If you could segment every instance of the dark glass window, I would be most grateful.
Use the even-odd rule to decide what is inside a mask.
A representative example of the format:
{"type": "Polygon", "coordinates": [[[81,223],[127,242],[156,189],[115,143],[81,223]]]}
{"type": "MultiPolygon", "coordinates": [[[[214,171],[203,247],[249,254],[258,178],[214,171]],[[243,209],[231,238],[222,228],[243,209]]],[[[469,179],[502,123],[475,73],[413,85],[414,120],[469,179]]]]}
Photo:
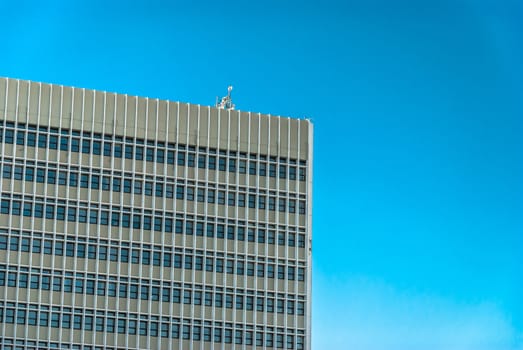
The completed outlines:
{"type": "Polygon", "coordinates": [[[154,148],[150,147],[147,147],[146,150],[146,161],[153,162],[154,160],[154,155],[155,151],[154,148]]]}
{"type": "Polygon", "coordinates": [[[64,135],[60,136],[60,150],[64,151],[68,151],[69,149],[69,137],[67,136],[62,136],[64,135]]]}
{"type": "Polygon", "coordinates": [[[225,343],[229,343],[228,344],[232,343],[232,330],[230,329],[225,329],[224,332],[224,339],[225,343]]]}
{"type": "Polygon", "coordinates": [[[156,161],[159,163],[164,163],[165,161],[165,151],[162,149],[158,149],[157,152],[156,157],[156,161]]]}
{"type": "Polygon", "coordinates": [[[196,155],[193,153],[188,153],[187,158],[187,166],[191,167],[195,167],[195,159],[196,155]]]}
{"type": "Polygon", "coordinates": [[[267,307],[267,312],[272,312],[270,313],[274,312],[274,299],[272,298],[268,298],[267,300],[267,304],[266,309],[267,307]]]}
{"type": "Polygon", "coordinates": [[[246,296],[246,310],[251,311],[253,310],[254,304],[254,297],[252,296],[246,296]]]}
{"type": "Polygon", "coordinates": [[[222,157],[219,157],[218,165],[218,169],[221,171],[225,171],[226,169],[226,158],[222,157]]]}
{"type": "Polygon", "coordinates": [[[182,333],[183,339],[190,339],[190,326],[188,325],[183,325],[182,329],[182,333]]]}
{"type": "Polygon", "coordinates": [[[135,153],[135,159],[141,161],[143,160],[144,150],[143,146],[136,146],[135,153]]]}
{"type": "Polygon", "coordinates": [[[115,143],[114,146],[114,157],[118,158],[122,158],[122,151],[123,145],[119,143],[115,143]]]}
{"type": "Polygon", "coordinates": [[[178,152],[177,163],[178,165],[183,166],[185,165],[185,152],[180,152],[180,151],[178,152]]]}
{"type": "Polygon", "coordinates": [[[254,263],[252,262],[247,262],[247,275],[250,276],[254,276],[254,263]]]}
{"type": "Polygon", "coordinates": [[[196,256],[195,259],[195,270],[199,270],[199,271],[203,270],[203,257],[199,256],[196,256]]]}
{"type": "Polygon", "coordinates": [[[300,301],[298,301],[297,304],[297,315],[303,316],[304,314],[305,305],[304,302],[300,301]]]}
{"type": "Polygon", "coordinates": [[[202,169],[206,167],[206,155],[202,154],[199,154],[198,157],[198,168],[200,168],[202,169]]]}
{"type": "Polygon", "coordinates": [[[236,265],[236,273],[239,275],[244,275],[244,262],[242,261],[238,261],[236,265]]]}
{"type": "Polygon", "coordinates": [[[58,149],[58,136],[56,135],[50,135],[49,140],[49,148],[54,150],[58,149]]]}
{"type": "Polygon", "coordinates": [[[194,201],[194,191],[195,191],[194,187],[187,187],[187,200],[194,201]]]}
{"type": "Polygon", "coordinates": [[[299,171],[299,180],[301,181],[305,181],[306,176],[306,172],[305,168],[300,168],[299,171]]]}
{"type": "Polygon", "coordinates": [[[305,269],[303,268],[298,268],[298,272],[297,276],[298,281],[304,281],[305,279],[305,269]]]}
{"type": "Polygon", "coordinates": [[[244,299],[242,295],[237,295],[236,298],[236,306],[235,304],[236,309],[242,310],[243,309],[243,305],[244,299]]]}
{"type": "MultiPolygon", "coordinates": [[[[36,134],[32,132],[29,132],[27,135],[27,145],[31,147],[35,147],[36,143],[36,134]]],[[[7,137],[7,134],[6,135],[7,137]]]]}
{"type": "Polygon", "coordinates": [[[208,163],[208,168],[211,170],[215,170],[216,168],[216,156],[209,156],[208,163]]]}
{"type": "Polygon", "coordinates": [[[262,195],[259,195],[258,198],[258,208],[261,209],[265,209],[266,207],[266,196],[262,195]]]}
{"type": "Polygon", "coordinates": [[[82,153],[89,154],[91,150],[91,141],[88,139],[83,139],[82,142],[82,153]]]}
{"type": "Polygon", "coordinates": [[[95,317],[86,315],[84,319],[84,329],[88,331],[92,331],[93,329],[93,320],[94,318],[95,317]]]}
{"type": "Polygon", "coordinates": [[[246,195],[243,193],[238,193],[238,206],[241,207],[245,207],[245,199],[246,195]]]}
{"type": "Polygon", "coordinates": [[[34,168],[30,167],[26,167],[25,172],[25,180],[28,181],[34,181],[34,168]]]}
{"type": "Polygon", "coordinates": [[[37,311],[31,310],[28,313],[28,325],[32,325],[33,326],[37,325],[38,318],[37,315],[37,311]]]}
{"type": "Polygon", "coordinates": [[[257,242],[260,243],[265,243],[265,230],[259,229],[258,232],[258,237],[257,242]]]}
{"type": "Polygon", "coordinates": [[[274,270],[275,266],[273,264],[269,264],[267,267],[267,274],[268,278],[274,278],[274,270]]]}
{"type": "Polygon", "coordinates": [[[217,238],[219,238],[223,239],[224,238],[225,230],[225,226],[222,224],[218,224],[217,227],[217,238]]]}
{"type": "Polygon", "coordinates": [[[17,180],[22,180],[23,178],[23,166],[15,166],[14,171],[14,179],[17,180]]]}
{"type": "Polygon", "coordinates": [[[179,199],[184,199],[184,187],[180,185],[177,185],[176,188],[176,198],[179,199]]]}
{"type": "Polygon", "coordinates": [[[252,194],[249,194],[248,197],[248,204],[249,208],[255,208],[256,206],[256,195],[252,194]]]}
{"type": "Polygon", "coordinates": [[[0,213],[5,214],[9,214],[10,208],[10,201],[5,199],[2,199],[0,203],[0,213]]]}
{"type": "Polygon", "coordinates": [[[125,158],[128,159],[133,159],[133,145],[130,145],[126,144],[125,147],[125,158]]]}
{"type": "Polygon", "coordinates": [[[207,195],[207,202],[210,203],[215,203],[215,190],[209,189],[207,195]]]}
{"type": "Polygon", "coordinates": [[[219,293],[215,293],[215,306],[221,308],[223,305],[223,294],[219,293]]]}
{"type": "Polygon", "coordinates": [[[284,279],[285,277],[285,266],[281,265],[278,265],[277,270],[278,275],[278,279],[284,279]]]}
{"type": "Polygon", "coordinates": [[[276,177],[276,165],[271,163],[270,165],[269,163],[269,176],[272,177],[276,177]]]}
{"type": "Polygon", "coordinates": [[[256,306],[256,310],[262,312],[264,311],[264,299],[261,297],[257,297],[256,299],[257,303],[256,306]]]}
{"type": "Polygon", "coordinates": [[[220,328],[214,328],[214,341],[219,343],[220,342],[222,341],[222,329],[220,328]]]}
{"type": "Polygon", "coordinates": [[[227,239],[232,240],[234,240],[235,236],[235,227],[233,226],[227,226],[227,239]]]}
{"type": "Polygon", "coordinates": [[[103,155],[109,157],[112,155],[112,144],[110,142],[106,141],[104,141],[103,148],[103,155]]]}
{"type": "Polygon", "coordinates": [[[257,276],[260,277],[264,277],[265,269],[265,265],[262,263],[258,263],[257,266],[257,276]]]}
{"type": "Polygon", "coordinates": [[[256,175],[257,165],[255,161],[249,161],[249,174],[252,175],[256,175]]]}
{"type": "Polygon", "coordinates": [[[305,247],[305,235],[303,234],[299,234],[298,237],[298,247],[303,248],[305,247]]]}
{"type": "Polygon", "coordinates": [[[4,139],[5,143],[9,144],[13,144],[14,142],[14,130],[10,129],[5,129],[5,135],[4,139]]]}
{"type": "Polygon", "coordinates": [[[285,212],[286,206],[286,200],[284,198],[280,198],[278,201],[278,211],[281,212],[285,212]]]}
{"type": "Polygon", "coordinates": [[[93,141],[93,154],[96,155],[101,155],[101,141],[93,141]]]}
{"type": "Polygon", "coordinates": [[[38,134],[38,147],[43,148],[47,148],[47,134],[41,133],[42,134],[38,134]]]}
{"type": "Polygon", "coordinates": [[[245,160],[239,160],[239,173],[242,174],[246,174],[247,161],[245,160]]]}
{"type": "Polygon", "coordinates": [[[287,175],[287,167],[284,165],[279,165],[279,177],[282,179],[286,179],[287,175]]]}
{"type": "Polygon", "coordinates": [[[262,176],[266,176],[267,166],[267,164],[262,162],[259,165],[259,175],[262,176]]]}
{"type": "MultiPolygon", "coordinates": [[[[78,173],[74,172],[71,172],[69,175],[69,186],[73,187],[77,187],[78,185],[78,173]]],[[[37,176],[38,178],[38,173],[37,176]]]]}
{"type": "Polygon", "coordinates": [[[174,185],[170,184],[166,184],[166,197],[169,198],[173,198],[174,194],[174,185]]]}
{"type": "Polygon", "coordinates": [[[212,272],[214,268],[213,258],[211,257],[206,257],[205,260],[205,270],[209,272],[212,272]]]}
{"type": "Polygon", "coordinates": [[[230,159],[229,162],[229,172],[236,172],[236,160],[234,159],[230,159]]]}
{"type": "Polygon", "coordinates": [[[171,338],[179,339],[179,325],[177,324],[172,324],[171,327],[171,338]]]}
{"type": "Polygon", "coordinates": [[[292,180],[296,180],[296,167],[294,166],[289,166],[289,179],[292,180]]]}
{"type": "Polygon", "coordinates": [[[107,191],[111,190],[110,189],[111,179],[109,176],[103,176],[102,179],[102,190],[107,191]]]}
{"type": "Polygon", "coordinates": [[[80,139],[78,138],[72,138],[71,141],[71,151],[74,152],[79,152],[80,146],[80,139]]]}
{"type": "Polygon", "coordinates": [[[170,150],[168,151],[167,152],[167,163],[170,164],[174,164],[175,156],[175,152],[170,150]]]}

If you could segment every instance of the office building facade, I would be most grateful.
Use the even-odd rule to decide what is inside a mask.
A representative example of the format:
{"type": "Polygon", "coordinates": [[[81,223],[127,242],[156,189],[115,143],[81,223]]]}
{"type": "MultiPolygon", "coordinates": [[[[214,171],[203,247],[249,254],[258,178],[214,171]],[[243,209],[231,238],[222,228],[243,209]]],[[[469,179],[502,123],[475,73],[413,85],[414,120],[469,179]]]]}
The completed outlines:
{"type": "Polygon", "coordinates": [[[309,121],[39,83],[3,78],[0,82],[0,340],[2,349],[68,348],[82,349],[310,349],[311,309],[311,248],[312,126],[309,121]]]}

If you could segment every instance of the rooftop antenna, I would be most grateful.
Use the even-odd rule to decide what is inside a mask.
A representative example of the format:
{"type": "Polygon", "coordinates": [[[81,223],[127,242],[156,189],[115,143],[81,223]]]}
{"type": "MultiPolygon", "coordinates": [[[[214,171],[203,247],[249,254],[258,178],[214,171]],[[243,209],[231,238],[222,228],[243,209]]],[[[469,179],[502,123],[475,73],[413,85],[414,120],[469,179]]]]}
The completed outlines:
{"type": "Polygon", "coordinates": [[[232,102],[231,96],[231,92],[233,88],[232,86],[228,86],[228,92],[227,96],[222,97],[220,102],[218,102],[218,96],[216,99],[216,103],[215,107],[221,109],[228,109],[233,110],[235,109],[235,105],[232,102]]]}

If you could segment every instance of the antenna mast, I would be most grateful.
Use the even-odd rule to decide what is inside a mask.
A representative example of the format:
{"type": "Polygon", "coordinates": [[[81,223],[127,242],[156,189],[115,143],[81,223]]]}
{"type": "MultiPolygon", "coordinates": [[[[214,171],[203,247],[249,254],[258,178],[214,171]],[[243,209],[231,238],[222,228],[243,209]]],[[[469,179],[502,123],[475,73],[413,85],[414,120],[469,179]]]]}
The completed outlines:
{"type": "Polygon", "coordinates": [[[233,110],[235,109],[235,105],[232,103],[231,92],[233,88],[232,86],[228,86],[228,92],[227,96],[222,97],[220,102],[218,102],[218,96],[217,98],[215,107],[219,108],[220,109],[228,109],[233,110]]]}

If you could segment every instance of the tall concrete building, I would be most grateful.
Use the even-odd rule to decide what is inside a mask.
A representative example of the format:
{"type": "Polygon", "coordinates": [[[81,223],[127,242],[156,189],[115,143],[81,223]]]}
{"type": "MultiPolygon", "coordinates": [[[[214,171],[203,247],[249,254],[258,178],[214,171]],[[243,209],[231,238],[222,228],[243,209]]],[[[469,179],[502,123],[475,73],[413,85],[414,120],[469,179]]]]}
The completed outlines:
{"type": "Polygon", "coordinates": [[[5,349],[30,349],[51,348],[84,349],[310,349],[311,311],[311,247],[312,125],[309,121],[110,93],[2,78],[0,84],[0,348],[5,349]]]}

